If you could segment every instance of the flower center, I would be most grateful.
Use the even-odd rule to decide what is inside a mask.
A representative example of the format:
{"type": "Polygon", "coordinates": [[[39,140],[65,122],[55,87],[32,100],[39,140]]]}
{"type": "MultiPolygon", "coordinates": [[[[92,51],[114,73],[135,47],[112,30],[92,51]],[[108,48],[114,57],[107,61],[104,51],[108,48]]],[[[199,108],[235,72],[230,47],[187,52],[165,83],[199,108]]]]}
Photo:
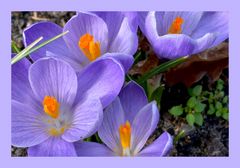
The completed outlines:
{"type": "Polygon", "coordinates": [[[172,23],[168,31],[168,34],[180,34],[182,31],[182,25],[184,21],[181,17],[177,16],[179,17],[176,17],[175,19],[172,23]]]}
{"type": "Polygon", "coordinates": [[[60,105],[56,99],[55,97],[47,96],[45,96],[43,102],[42,102],[44,110],[45,113],[49,116],[55,119],[58,118],[59,114],[59,109],[60,105]]]}
{"type": "Polygon", "coordinates": [[[94,37],[91,35],[87,33],[85,34],[84,35],[80,37],[79,43],[79,47],[81,50],[90,61],[93,61],[99,57],[101,52],[100,51],[100,42],[96,42],[94,41],[94,37]]]}
{"type": "Polygon", "coordinates": [[[122,150],[122,155],[124,156],[128,156],[132,155],[130,154],[130,150],[131,134],[131,126],[129,122],[130,121],[126,121],[126,123],[122,125],[120,125],[119,129],[120,141],[122,148],[123,152],[122,150]]]}

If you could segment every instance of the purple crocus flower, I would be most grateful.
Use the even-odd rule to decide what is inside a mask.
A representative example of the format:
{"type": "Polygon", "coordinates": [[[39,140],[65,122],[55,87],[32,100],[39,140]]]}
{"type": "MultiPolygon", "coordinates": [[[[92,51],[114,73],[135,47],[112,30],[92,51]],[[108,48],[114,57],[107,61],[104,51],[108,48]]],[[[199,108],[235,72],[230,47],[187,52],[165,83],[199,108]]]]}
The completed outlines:
{"type": "Polygon", "coordinates": [[[79,12],[69,20],[63,28],[51,22],[42,22],[34,24],[26,29],[24,32],[24,43],[26,47],[28,45],[40,36],[44,36],[45,41],[65,31],[70,31],[62,38],[58,39],[30,55],[35,60],[46,55],[48,56],[61,58],[68,62],[78,71],[93,61],[100,57],[112,57],[121,63],[126,71],[130,68],[133,63],[133,54],[136,52],[138,44],[137,31],[136,13],[126,12],[128,13],[120,12],[99,12],[93,13],[83,12],[79,12]]]}
{"type": "Polygon", "coordinates": [[[155,52],[159,58],[163,57],[168,59],[172,59],[197,53],[217,45],[228,38],[228,12],[158,12],[152,11],[150,12],[139,12],[139,21],[140,27],[142,31],[145,35],[152,46],[155,52]]]}
{"type": "Polygon", "coordinates": [[[103,122],[98,132],[99,136],[105,145],[92,142],[83,142],[81,141],[74,143],[76,150],[78,156],[164,156],[168,155],[172,147],[172,138],[166,131],[151,144],[145,148],[144,146],[149,137],[153,132],[157,126],[159,119],[159,112],[155,101],[148,103],[147,98],[142,88],[134,82],[129,82],[123,89],[120,94],[112,104],[105,109],[104,113],[103,122]]]}
{"type": "Polygon", "coordinates": [[[77,74],[69,64],[62,60],[54,58],[43,58],[37,60],[34,64],[30,65],[30,63],[27,59],[23,59],[12,66],[12,145],[18,147],[28,147],[28,156],[76,156],[76,152],[74,147],[73,142],[83,139],[90,136],[96,132],[102,120],[102,108],[112,102],[118,94],[124,82],[124,72],[121,65],[115,60],[111,58],[101,59],[89,64],[84,70],[77,74]]]}

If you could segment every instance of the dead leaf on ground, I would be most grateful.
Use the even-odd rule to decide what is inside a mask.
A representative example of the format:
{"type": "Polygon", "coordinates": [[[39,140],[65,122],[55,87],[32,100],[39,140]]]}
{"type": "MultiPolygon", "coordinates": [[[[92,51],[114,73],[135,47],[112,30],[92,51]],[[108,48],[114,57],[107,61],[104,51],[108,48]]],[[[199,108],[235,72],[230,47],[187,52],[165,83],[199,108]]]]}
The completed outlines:
{"type": "Polygon", "coordinates": [[[229,43],[225,42],[213,48],[207,50],[203,52],[192,56],[185,62],[171,69],[167,72],[165,73],[165,77],[167,85],[171,86],[176,84],[178,83],[182,83],[189,87],[196,82],[202,79],[203,76],[207,75],[209,79],[209,83],[212,83],[216,81],[220,76],[223,70],[223,69],[228,68],[228,44],[229,43]]]}

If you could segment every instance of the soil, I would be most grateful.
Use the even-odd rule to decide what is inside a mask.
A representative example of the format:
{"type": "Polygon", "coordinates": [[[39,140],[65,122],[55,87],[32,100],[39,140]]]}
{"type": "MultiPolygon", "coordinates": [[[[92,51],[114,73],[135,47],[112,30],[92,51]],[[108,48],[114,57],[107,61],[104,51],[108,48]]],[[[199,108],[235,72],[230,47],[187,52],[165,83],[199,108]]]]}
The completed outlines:
{"type": "MultiPolygon", "coordinates": [[[[204,122],[203,126],[199,127],[191,127],[187,125],[185,119],[181,118],[175,118],[168,113],[168,110],[173,106],[180,104],[185,103],[188,98],[187,89],[184,85],[178,84],[171,87],[165,86],[165,89],[163,93],[161,104],[161,118],[157,129],[150,138],[147,143],[148,144],[158,137],[163,131],[167,131],[174,137],[178,134],[180,130],[184,129],[186,133],[184,137],[180,138],[178,142],[176,142],[170,156],[228,156],[229,152],[229,127],[228,122],[220,118],[213,116],[204,116],[204,122]]],[[[18,47],[22,49],[23,48],[22,39],[22,33],[25,28],[30,25],[36,22],[48,20],[56,23],[62,26],[76,13],[74,12],[12,12],[12,39],[16,42],[18,47]]],[[[26,149],[22,148],[17,148],[12,146],[12,156],[27,156],[26,149]]],[[[226,69],[220,78],[224,80],[226,85],[225,93],[228,94],[228,73],[226,69]]],[[[196,83],[202,85],[204,89],[209,89],[210,86],[206,77],[196,83]]]]}

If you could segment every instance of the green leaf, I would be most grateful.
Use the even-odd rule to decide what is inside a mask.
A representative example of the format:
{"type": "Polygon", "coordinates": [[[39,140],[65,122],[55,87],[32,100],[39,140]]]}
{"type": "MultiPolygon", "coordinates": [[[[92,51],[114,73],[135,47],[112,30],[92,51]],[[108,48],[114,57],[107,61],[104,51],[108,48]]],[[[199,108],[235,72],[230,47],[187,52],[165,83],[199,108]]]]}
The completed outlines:
{"type": "Polygon", "coordinates": [[[194,115],[192,114],[188,114],[186,117],[186,119],[189,125],[192,126],[194,125],[195,119],[194,115]]]}
{"type": "Polygon", "coordinates": [[[161,99],[164,88],[164,86],[162,85],[160,86],[154,90],[150,97],[150,101],[156,100],[156,101],[159,107],[160,105],[161,99]]]}
{"type": "Polygon", "coordinates": [[[11,44],[12,50],[12,52],[15,53],[19,53],[20,51],[20,50],[17,46],[17,45],[13,40],[11,44]]]}
{"type": "Polygon", "coordinates": [[[181,105],[177,105],[179,106],[174,106],[169,110],[170,114],[174,115],[175,117],[179,116],[183,114],[183,109],[181,105]]]}
{"type": "Polygon", "coordinates": [[[221,110],[217,110],[216,112],[216,116],[219,117],[222,115],[222,111],[221,110]]]}
{"type": "Polygon", "coordinates": [[[218,100],[215,104],[215,107],[217,110],[221,110],[223,106],[222,105],[218,100]]]}
{"type": "Polygon", "coordinates": [[[224,96],[223,101],[221,101],[225,104],[228,103],[228,96],[224,96]]]}
{"type": "Polygon", "coordinates": [[[200,85],[198,85],[194,87],[192,91],[193,96],[199,96],[202,92],[202,86],[200,85]]]}
{"type": "Polygon", "coordinates": [[[188,99],[190,100],[187,101],[187,106],[191,108],[194,108],[195,104],[196,106],[197,101],[196,97],[192,97],[188,99]]]}
{"type": "Polygon", "coordinates": [[[229,114],[230,113],[226,112],[222,114],[222,118],[228,121],[229,117],[229,114]]]}
{"type": "Polygon", "coordinates": [[[139,78],[137,83],[141,84],[142,83],[154,76],[160,73],[167,71],[169,69],[174,67],[179,64],[183,62],[185,62],[188,57],[189,56],[184,56],[186,57],[181,57],[174,60],[171,60],[162,64],[161,64],[155,68],[146,73],[140,78],[139,78]]]}
{"type": "Polygon", "coordinates": [[[217,90],[223,90],[224,86],[224,81],[220,79],[217,81],[217,87],[216,85],[217,90]]]}
{"type": "Polygon", "coordinates": [[[11,63],[12,65],[17,62],[23,58],[27,56],[33,52],[39,49],[52,42],[53,41],[54,41],[68,33],[70,31],[66,31],[62,33],[46,41],[45,41],[37,46],[34,46],[44,38],[42,37],[41,37],[36,40],[32,43],[19,53],[13,58],[12,57],[11,63]]]}
{"type": "Polygon", "coordinates": [[[16,55],[16,56],[11,59],[11,65],[12,65],[17,62],[29,54],[25,54],[27,53],[39,42],[44,38],[42,37],[41,37],[37,39],[23,50],[16,55]]]}
{"type": "Polygon", "coordinates": [[[203,112],[206,106],[206,105],[200,102],[197,102],[195,106],[194,107],[195,112],[203,112]]]}
{"type": "Polygon", "coordinates": [[[203,122],[203,117],[201,113],[194,113],[195,123],[200,126],[202,126],[203,122]]]}
{"type": "Polygon", "coordinates": [[[213,104],[210,104],[209,107],[209,111],[208,109],[207,114],[211,115],[215,113],[215,108],[213,104]]]}
{"type": "Polygon", "coordinates": [[[228,113],[228,109],[229,108],[226,107],[222,108],[222,113],[228,113]]]}

